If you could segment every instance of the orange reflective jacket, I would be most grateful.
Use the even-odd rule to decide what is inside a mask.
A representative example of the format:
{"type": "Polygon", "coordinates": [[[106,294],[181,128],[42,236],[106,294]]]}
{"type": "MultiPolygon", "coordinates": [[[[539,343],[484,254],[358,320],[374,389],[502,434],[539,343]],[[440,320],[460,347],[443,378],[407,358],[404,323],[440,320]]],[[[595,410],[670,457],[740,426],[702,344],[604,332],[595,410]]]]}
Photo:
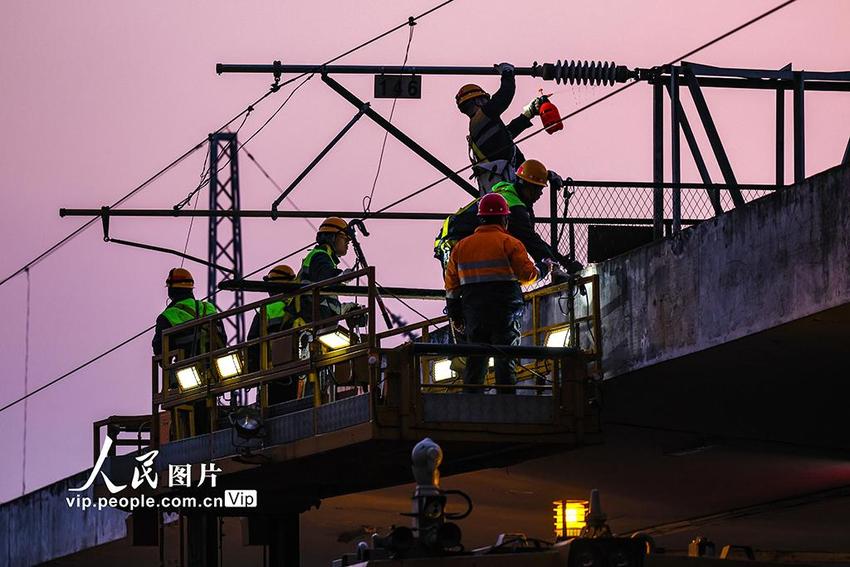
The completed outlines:
{"type": "Polygon", "coordinates": [[[458,242],[453,249],[445,273],[445,287],[447,291],[447,298],[454,298],[459,296],[460,287],[469,284],[514,281],[521,285],[533,284],[538,276],[538,270],[528,256],[524,245],[499,225],[492,224],[479,226],[472,235],[458,242]]]}

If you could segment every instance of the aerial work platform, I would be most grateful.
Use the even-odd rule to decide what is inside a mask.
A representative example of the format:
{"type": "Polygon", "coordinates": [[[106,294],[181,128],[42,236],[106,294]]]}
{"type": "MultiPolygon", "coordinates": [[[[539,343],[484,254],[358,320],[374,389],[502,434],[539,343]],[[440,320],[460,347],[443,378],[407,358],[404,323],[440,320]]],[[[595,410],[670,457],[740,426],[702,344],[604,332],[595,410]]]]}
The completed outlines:
{"type": "MultiPolygon", "coordinates": [[[[598,413],[590,401],[593,376],[599,376],[598,324],[594,275],[528,292],[529,313],[521,346],[445,344],[449,337],[444,316],[380,333],[374,329],[380,299],[371,267],[168,329],[163,334],[163,357],[153,360],[151,422],[160,424],[151,431],[150,448],[159,451],[155,466],[160,475],[172,465],[207,463],[221,469],[216,490],[248,487],[266,492],[259,505],[305,507],[323,498],[408,482],[407,454],[416,442],[426,436],[437,439],[456,456],[444,472],[451,474],[499,466],[600,441],[598,413]],[[260,321],[260,337],[191,356],[175,345],[184,337],[212,336],[222,319],[257,310],[260,321]],[[518,360],[516,386],[495,386],[492,368],[483,386],[462,385],[462,367],[466,356],[507,357],[518,360]],[[269,334],[266,305],[299,296],[313,311],[310,323],[269,334]],[[572,323],[549,319],[545,304],[580,296],[578,309],[572,308],[572,323]],[[354,305],[328,317],[324,306],[336,302],[337,294],[364,295],[365,305],[354,305]],[[289,383],[294,398],[275,404],[268,389],[289,383]],[[340,286],[356,278],[367,279],[367,286],[340,286]],[[400,342],[415,332],[418,340],[400,342]],[[224,396],[234,401],[223,405],[224,396]]],[[[123,484],[131,478],[138,452],[107,459],[104,470],[112,481],[123,484]]],[[[100,435],[95,431],[96,460],[100,435]]],[[[249,282],[242,284],[253,289],[262,284],[249,282]]],[[[409,292],[421,297],[421,289],[409,292]]],[[[96,426],[109,426],[107,419],[96,426]]]]}

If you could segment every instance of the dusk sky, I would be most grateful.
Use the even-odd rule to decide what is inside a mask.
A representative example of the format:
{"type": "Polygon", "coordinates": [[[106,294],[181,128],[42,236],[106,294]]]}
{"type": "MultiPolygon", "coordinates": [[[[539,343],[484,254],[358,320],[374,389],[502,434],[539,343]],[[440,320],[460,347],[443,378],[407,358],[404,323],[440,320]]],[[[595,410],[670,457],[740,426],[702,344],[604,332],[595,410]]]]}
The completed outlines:
{"type": "MultiPolygon", "coordinates": [[[[115,201],[266,92],[272,77],[257,75],[215,75],[215,63],[321,63],[437,4],[436,0],[320,2],[227,2],[216,0],[171,2],[6,2],[0,28],[0,74],[3,79],[0,119],[5,137],[0,158],[0,183],[4,199],[0,280],[9,275],[86,221],[58,216],[59,207],[99,207],[115,201]]],[[[491,65],[505,60],[521,66],[566,59],[613,61],[631,68],[659,66],[778,4],[778,0],[624,0],[512,2],[456,0],[416,24],[408,60],[410,65],[491,65]]],[[[0,287],[0,361],[0,407],[24,394],[28,279],[31,299],[27,391],[31,391],[151,325],[166,303],[164,277],[180,258],[103,243],[99,222],[42,262],[0,287]]],[[[91,423],[111,415],[150,412],[150,338],[149,334],[27,400],[0,414],[0,503],[22,495],[24,426],[26,422],[26,492],[91,466],[91,423]]],[[[651,181],[651,88],[642,83],[566,122],[563,132],[533,137],[522,149],[566,178],[651,181]]],[[[833,71],[850,71],[850,3],[846,0],[801,0],[690,58],[693,62],[732,67],[833,71]]],[[[356,112],[316,77],[302,87],[271,123],[245,147],[280,186],[286,186],[356,112]]],[[[292,193],[296,206],[313,210],[360,210],[374,178],[384,131],[364,118],[292,193]]],[[[773,182],[774,92],[712,90],[706,96],[739,182],[773,182]]],[[[440,269],[431,252],[439,222],[374,220],[363,245],[382,285],[441,287],[440,269]]],[[[399,100],[393,122],[455,170],[466,165],[466,119],[456,110],[453,95],[466,78],[425,76],[422,100],[399,100]]],[[[850,96],[846,93],[811,93],[806,97],[807,176],[839,164],[850,134],[850,96]]],[[[310,242],[314,232],[303,219],[257,220],[243,220],[244,271],[249,272],[310,242]]],[[[374,210],[442,176],[390,137],[372,206],[374,210]]],[[[170,208],[194,188],[203,170],[203,149],[123,205],[135,208],[170,208]]],[[[182,249],[190,226],[189,219],[125,219],[112,220],[113,237],[182,249]]],[[[614,87],[572,87],[520,76],[510,119],[542,88],[555,94],[553,101],[564,115],[611,91],[614,87]]],[[[340,61],[340,63],[401,65],[409,35],[406,27],[340,61]]],[[[242,208],[268,209],[279,193],[250,160],[240,154],[242,208]]],[[[399,211],[455,211],[469,197],[448,181],[395,208],[399,211]]],[[[259,104],[238,135],[244,141],[280,106],[294,84],[259,104]]],[[[372,100],[372,77],[339,75],[335,78],[388,117],[391,100],[372,100]]],[[[197,219],[189,237],[188,254],[206,258],[207,220],[197,219]]],[[[189,262],[201,297],[206,287],[206,268],[189,262]]],[[[699,181],[683,143],[683,181],[699,181]]],[[[416,308],[431,317],[441,312],[441,302],[424,302],[416,308]]],[[[390,299],[388,305],[412,323],[419,317],[390,299]]],[[[495,75],[479,81],[492,92],[499,83],[495,75]]],[[[786,180],[792,177],[791,147],[788,143],[786,180]]],[[[203,190],[197,208],[208,208],[208,192],[203,190]]],[[[788,94],[786,123],[791,133],[791,100],[788,94]]]]}

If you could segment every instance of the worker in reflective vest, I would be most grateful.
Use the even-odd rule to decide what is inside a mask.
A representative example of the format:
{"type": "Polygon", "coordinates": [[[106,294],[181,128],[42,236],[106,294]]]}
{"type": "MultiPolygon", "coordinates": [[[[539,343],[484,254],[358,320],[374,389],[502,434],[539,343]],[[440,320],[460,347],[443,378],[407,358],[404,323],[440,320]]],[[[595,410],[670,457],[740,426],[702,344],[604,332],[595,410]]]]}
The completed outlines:
{"type": "Polygon", "coordinates": [[[473,164],[480,191],[482,195],[488,192],[494,183],[501,181],[514,182],[516,169],[526,159],[513,141],[520,133],[532,126],[531,118],[539,114],[539,110],[542,100],[538,97],[534,99],[524,108],[522,113],[506,125],[500,117],[512,102],[516,89],[516,85],[513,65],[506,63],[495,65],[501,76],[500,88],[491,96],[477,84],[469,84],[462,86],[456,95],[456,103],[460,111],[470,119],[468,141],[470,159],[473,164]]]}
{"type": "MultiPolygon", "coordinates": [[[[292,296],[265,305],[267,324],[267,334],[273,334],[293,327],[294,318],[286,307],[293,301],[292,296]]],[[[297,395],[297,382],[291,378],[269,382],[267,388],[268,397],[267,402],[271,405],[295,399],[297,395]]],[[[289,265],[278,265],[271,269],[263,279],[267,282],[274,283],[294,282],[296,277],[295,273],[289,265]]],[[[260,344],[248,347],[248,367],[251,372],[261,370],[260,357],[261,349],[260,344]]],[[[246,339],[250,340],[260,337],[260,314],[258,313],[254,316],[246,339]]],[[[269,291],[269,297],[279,293],[275,291],[269,291]]]]}
{"type": "MultiPolygon", "coordinates": [[[[472,235],[458,243],[452,251],[445,273],[447,312],[456,331],[465,333],[468,342],[498,345],[518,345],[520,340],[520,319],[524,304],[520,286],[532,284],[540,273],[528,257],[522,242],[507,233],[511,211],[505,198],[496,192],[483,196],[479,203],[477,215],[482,222],[472,235]]],[[[464,375],[464,384],[483,384],[487,369],[487,356],[469,356],[464,375]]],[[[495,357],[495,380],[497,385],[511,385],[515,383],[515,360],[504,357],[495,357]]],[[[513,389],[499,389],[499,393],[514,393],[513,389]]],[[[482,389],[470,389],[471,392],[482,392],[482,389]]]]}
{"type": "MultiPolygon", "coordinates": [[[[338,276],[345,271],[337,267],[341,257],[345,256],[348,252],[349,243],[351,239],[348,233],[348,222],[338,217],[329,217],[324,220],[317,231],[316,238],[317,246],[312,249],[303,260],[296,281],[303,283],[313,283],[338,276]]],[[[310,296],[306,294],[296,297],[290,305],[289,309],[295,320],[296,327],[312,319],[312,301],[310,296]]],[[[340,303],[335,297],[322,297],[320,308],[320,317],[324,318],[340,312],[340,303]]]]}
{"type": "MultiPolygon", "coordinates": [[[[515,183],[500,182],[493,186],[492,192],[501,195],[506,201],[510,210],[510,221],[507,226],[508,233],[522,242],[528,253],[533,258],[542,279],[547,276],[553,261],[562,264],[570,271],[580,269],[581,265],[571,261],[554,250],[538,235],[534,228],[535,218],[533,206],[540,198],[550,176],[557,175],[548,171],[542,163],[536,160],[530,159],[523,162],[517,172],[517,179],[515,183]]],[[[444,268],[452,249],[457,242],[473,234],[479,224],[478,210],[479,199],[470,203],[445,220],[442,227],[435,240],[434,247],[435,257],[439,259],[444,268]]]]}
{"type": "MultiPolygon", "coordinates": [[[[194,281],[190,272],[182,268],[173,268],[169,272],[166,283],[170,302],[164,311],[157,317],[155,332],[152,342],[154,356],[162,356],[162,332],[166,329],[200,318],[215,314],[218,310],[213,303],[193,298],[194,281]]],[[[222,322],[217,320],[216,336],[212,338],[212,345],[206,327],[171,335],[169,343],[170,350],[182,349],[184,357],[195,356],[226,344],[226,336],[222,322]]]]}

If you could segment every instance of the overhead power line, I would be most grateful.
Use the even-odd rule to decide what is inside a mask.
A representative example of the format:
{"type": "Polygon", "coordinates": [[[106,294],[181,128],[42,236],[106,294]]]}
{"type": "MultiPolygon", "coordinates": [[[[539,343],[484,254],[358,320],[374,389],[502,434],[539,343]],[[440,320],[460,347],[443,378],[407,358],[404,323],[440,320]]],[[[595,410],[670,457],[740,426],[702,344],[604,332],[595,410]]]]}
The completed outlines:
{"type": "MultiPolygon", "coordinates": [[[[776,12],[796,2],[798,0],[788,0],[780,4],[671,61],[671,64],[695,54],[720,41],[742,30],[776,12]]],[[[60,381],[129,343],[155,327],[151,326],[96,357],[28,394],[0,408],[0,413],[48,387],[60,381]]],[[[384,33],[325,63],[329,64],[405,26],[410,24],[410,20],[414,21],[425,16],[450,3],[455,0],[448,0],[435,7],[384,33]]],[[[432,188],[449,178],[445,176],[383,207],[374,213],[383,212],[432,188]]],[[[562,122],[610,98],[635,84],[631,83],[582,107],[562,118],[562,122]]],[[[311,242],[304,247],[258,269],[244,277],[249,277],[312,246],[311,242]]],[[[307,72],[285,82],[280,86],[284,86],[309,74],[307,72]]],[[[541,129],[517,141],[518,143],[540,133],[541,129]]],[[[469,169],[473,166],[469,165],[453,172],[459,174],[469,169]]],[[[2,281],[1,285],[28,267],[29,265],[2,281]]],[[[185,158],[203,144],[203,142],[181,157],[185,158]]],[[[83,225],[78,231],[95,222],[96,218],[83,225]]],[[[228,122],[225,127],[240,117],[241,113],[228,122]]],[[[371,213],[366,213],[363,218],[367,219],[371,213]]],[[[266,93],[259,101],[263,99],[271,93],[266,93]]],[[[129,194],[124,199],[129,198],[129,194]]]]}
{"type": "MultiPolygon", "coordinates": [[[[33,391],[0,408],[0,413],[35,394],[70,376],[138,338],[155,327],[151,326],[68,372],[33,391]]],[[[455,1],[447,0],[416,16],[357,46],[329,60],[324,64],[330,64],[389,35],[394,32],[405,27],[455,1]]],[[[0,286],[30,267],[57,249],[66,242],[96,222],[98,218],[93,218],[61,241],[17,271],[0,282],[0,286]]],[[[147,185],[204,145],[205,139],[129,193],[112,205],[113,208],[118,206],[147,185]]],[[[309,74],[304,73],[285,82],[266,93],[216,131],[220,132],[245,114],[250,113],[254,107],[280,88],[289,84],[309,74]]],[[[245,276],[249,277],[309,248],[312,242],[295,251],[264,266],[245,276]]],[[[265,127],[268,121],[259,129],[265,127]]]]}
{"type": "MultiPolygon", "coordinates": [[[[455,1],[447,0],[415,17],[410,17],[404,22],[362,43],[327,61],[323,65],[330,64],[375,42],[427,16],[445,6],[455,1]]],[[[56,251],[91,226],[96,223],[97,218],[93,218],[24,265],[1,281],[1,286],[35,265],[56,251]]],[[[205,144],[206,139],[204,139],[111,205],[111,209],[117,207],[185,159],[205,144]]],[[[280,84],[276,84],[268,91],[216,130],[214,134],[222,131],[244,115],[250,112],[260,103],[283,87],[311,73],[304,73],[280,84]]]]}
{"type": "MultiPolygon", "coordinates": [[[[798,0],[787,0],[730,30],[683,54],[671,60],[667,65],[671,65],[693,55],[742,30],[786,7],[796,2],[798,0]]],[[[638,84],[637,82],[632,82],[609,93],[583,106],[561,118],[559,122],[563,122],[605,101],[638,84]]],[[[436,186],[448,179],[447,175],[433,182],[404,196],[380,209],[374,213],[383,212],[416,196],[436,186]]],[[[521,143],[543,132],[548,127],[542,127],[515,141],[515,145],[521,143]]],[[[474,165],[470,164],[454,171],[456,175],[471,169],[474,165]]],[[[369,218],[367,213],[363,218],[369,218]]]]}

